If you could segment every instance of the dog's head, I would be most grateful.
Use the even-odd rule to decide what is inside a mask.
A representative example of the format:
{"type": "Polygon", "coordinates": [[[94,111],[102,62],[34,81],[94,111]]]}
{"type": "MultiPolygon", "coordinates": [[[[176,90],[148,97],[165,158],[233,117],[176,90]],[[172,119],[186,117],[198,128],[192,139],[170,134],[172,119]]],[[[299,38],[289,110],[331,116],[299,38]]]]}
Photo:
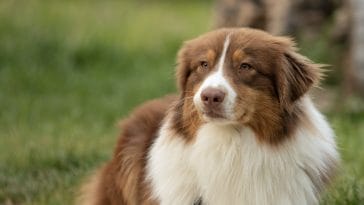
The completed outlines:
{"type": "Polygon", "coordinates": [[[318,65],[314,64],[309,60],[296,52],[295,46],[291,39],[283,37],[276,37],[262,31],[251,29],[242,28],[240,29],[222,29],[205,34],[195,39],[186,42],[180,51],[178,57],[177,79],[183,103],[184,118],[199,118],[194,120],[203,123],[209,122],[239,124],[248,125],[256,129],[269,129],[266,123],[277,127],[283,118],[293,112],[297,100],[307,92],[312,85],[320,80],[320,70],[318,65]]]}

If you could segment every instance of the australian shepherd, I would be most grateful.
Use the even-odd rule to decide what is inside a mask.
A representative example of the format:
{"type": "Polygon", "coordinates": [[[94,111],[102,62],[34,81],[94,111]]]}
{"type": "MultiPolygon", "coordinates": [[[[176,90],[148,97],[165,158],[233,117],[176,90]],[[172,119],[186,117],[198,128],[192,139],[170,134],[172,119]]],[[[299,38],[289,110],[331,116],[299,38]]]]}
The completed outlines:
{"type": "Polygon", "coordinates": [[[169,96],[148,102],[135,110],[122,124],[122,131],[112,159],[95,173],[91,179],[83,187],[79,203],[83,205],[183,205],[201,204],[206,205],[311,205],[318,204],[325,186],[330,182],[339,160],[333,132],[324,116],[316,109],[307,93],[310,88],[317,84],[321,76],[321,66],[298,54],[293,41],[285,37],[276,37],[262,31],[244,28],[237,29],[221,29],[207,33],[185,43],[179,52],[176,74],[179,96],[169,96]]]}

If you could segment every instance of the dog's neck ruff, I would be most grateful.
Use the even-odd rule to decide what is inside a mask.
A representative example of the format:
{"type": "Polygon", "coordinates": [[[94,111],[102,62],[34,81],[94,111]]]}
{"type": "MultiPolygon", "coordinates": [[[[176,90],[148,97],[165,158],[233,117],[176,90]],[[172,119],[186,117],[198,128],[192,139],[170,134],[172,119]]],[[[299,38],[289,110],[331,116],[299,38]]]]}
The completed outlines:
{"type": "Polygon", "coordinates": [[[198,198],[202,197],[204,203],[211,205],[234,204],[269,205],[273,204],[288,205],[307,205],[318,204],[318,194],[324,182],[325,177],[338,156],[333,138],[333,133],[321,114],[314,107],[309,99],[304,99],[305,110],[310,118],[311,124],[316,126],[309,129],[300,124],[297,128],[294,137],[278,146],[273,146],[259,142],[252,130],[246,127],[239,128],[229,125],[219,125],[212,123],[202,125],[198,130],[195,141],[188,143],[171,128],[170,124],[171,118],[167,118],[160,131],[158,138],[152,147],[149,156],[147,175],[153,187],[153,194],[163,205],[172,204],[193,204],[198,198]]]}

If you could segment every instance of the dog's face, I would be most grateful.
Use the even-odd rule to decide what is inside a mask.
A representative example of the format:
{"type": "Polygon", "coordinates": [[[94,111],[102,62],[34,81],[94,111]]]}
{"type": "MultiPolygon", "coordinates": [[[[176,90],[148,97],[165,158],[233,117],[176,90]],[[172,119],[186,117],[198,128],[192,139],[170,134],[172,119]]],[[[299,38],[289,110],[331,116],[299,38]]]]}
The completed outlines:
{"type": "Polygon", "coordinates": [[[319,67],[304,57],[295,52],[294,44],[290,39],[282,37],[275,37],[264,32],[251,29],[220,29],[206,34],[185,43],[184,47],[180,50],[178,58],[177,79],[185,106],[184,112],[197,114],[201,122],[240,123],[253,125],[257,121],[264,121],[268,119],[273,123],[279,120],[281,112],[289,112],[292,106],[320,77],[319,67]]]}

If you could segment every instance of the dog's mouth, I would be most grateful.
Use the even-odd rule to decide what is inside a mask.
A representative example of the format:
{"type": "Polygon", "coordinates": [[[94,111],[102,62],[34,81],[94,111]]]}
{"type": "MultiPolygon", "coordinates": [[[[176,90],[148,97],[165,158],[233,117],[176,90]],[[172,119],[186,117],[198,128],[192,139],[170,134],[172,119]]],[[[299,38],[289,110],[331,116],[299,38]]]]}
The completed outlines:
{"type": "Polygon", "coordinates": [[[212,109],[201,109],[200,112],[202,119],[206,122],[215,122],[228,123],[228,124],[232,123],[247,122],[248,120],[248,113],[246,112],[241,113],[239,116],[239,117],[233,114],[230,114],[221,110],[217,109],[218,110],[212,109]]]}
{"type": "Polygon", "coordinates": [[[206,110],[208,111],[203,111],[202,114],[204,117],[215,119],[226,119],[226,118],[222,112],[211,110],[206,110]]]}
{"type": "Polygon", "coordinates": [[[235,117],[235,113],[231,111],[233,110],[228,109],[222,105],[205,105],[201,103],[195,103],[195,106],[202,120],[206,122],[232,122],[236,121],[235,117]]]}
{"type": "Polygon", "coordinates": [[[203,108],[201,112],[202,118],[205,122],[228,122],[232,121],[230,120],[226,113],[219,109],[208,109],[205,108],[204,110],[203,108]]]}

